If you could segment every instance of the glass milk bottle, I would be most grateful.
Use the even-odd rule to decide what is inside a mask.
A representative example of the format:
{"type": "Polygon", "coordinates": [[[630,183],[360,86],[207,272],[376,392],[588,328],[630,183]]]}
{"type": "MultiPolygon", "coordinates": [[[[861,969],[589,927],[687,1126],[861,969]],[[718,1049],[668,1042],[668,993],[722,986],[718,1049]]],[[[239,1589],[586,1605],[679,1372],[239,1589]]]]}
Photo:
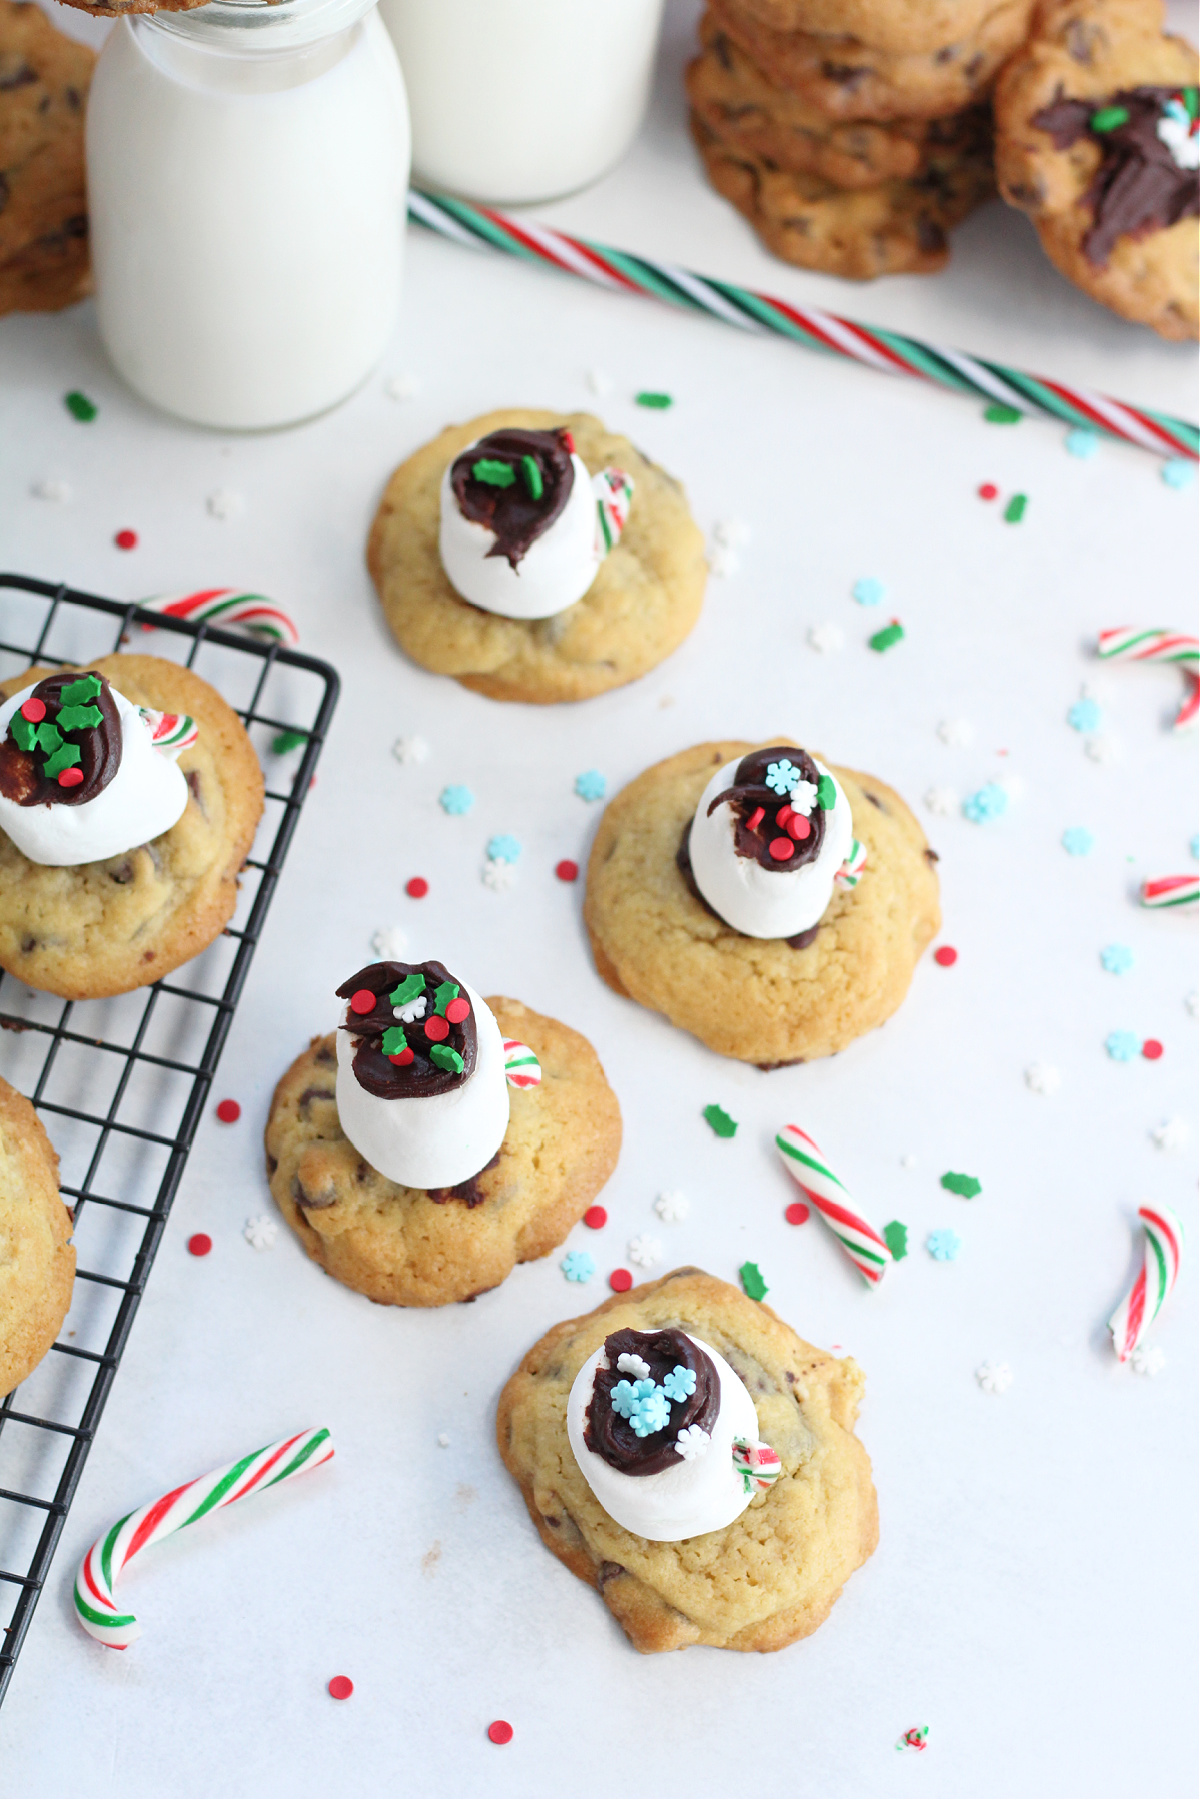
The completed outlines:
{"type": "Polygon", "coordinates": [[[253,429],[286,425],[328,409],[358,387],[382,355],[394,325],[400,296],[410,134],[404,86],[394,49],[369,0],[215,0],[192,11],[119,18],[104,46],[92,82],[87,115],[87,168],[91,243],[99,333],[117,370],[145,399],[188,420],[213,427],[253,429]]]}
{"type": "Polygon", "coordinates": [[[570,192],[598,178],[624,156],[639,128],[649,96],[663,0],[380,0],[380,10],[398,50],[412,107],[415,167],[419,181],[474,199],[502,203],[531,202],[570,192]]]}

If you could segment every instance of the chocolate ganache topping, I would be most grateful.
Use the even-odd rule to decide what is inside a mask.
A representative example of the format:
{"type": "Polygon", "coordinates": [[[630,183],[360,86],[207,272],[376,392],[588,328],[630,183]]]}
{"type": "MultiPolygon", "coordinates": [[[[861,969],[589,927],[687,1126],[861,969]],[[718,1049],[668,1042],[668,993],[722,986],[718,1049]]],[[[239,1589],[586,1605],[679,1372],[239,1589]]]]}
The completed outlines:
{"type": "Polygon", "coordinates": [[[352,1066],[356,1080],[366,1092],[383,1099],[436,1097],[464,1084],[474,1071],[478,1048],[474,1012],[464,991],[439,961],[416,964],[388,961],[365,966],[335,991],[350,1004],[344,1029],[359,1039],[352,1066]]]}
{"type": "Polygon", "coordinates": [[[680,1329],[666,1328],[654,1333],[623,1329],[608,1335],[603,1346],[608,1367],[597,1368],[584,1435],[585,1446],[619,1471],[632,1476],[648,1476],[682,1466],[675,1445],[680,1431],[694,1425],[711,1434],[720,1409],[720,1379],[712,1360],[680,1329]],[[622,1357],[638,1359],[634,1366],[618,1367],[622,1357]],[[637,1363],[649,1372],[641,1376],[637,1363]]]}
{"type": "Polygon", "coordinates": [[[120,764],[123,741],[120,716],[107,679],[95,672],[67,672],[44,678],[11,717],[6,735],[0,746],[0,793],[22,807],[43,804],[79,805],[93,799],[112,781],[120,764]]]}
{"type": "Polygon", "coordinates": [[[1082,201],[1093,211],[1093,222],[1083,239],[1084,253],[1095,268],[1105,266],[1120,236],[1140,237],[1200,213],[1200,173],[1175,159],[1169,140],[1173,133],[1169,124],[1166,139],[1159,133],[1160,124],[1180,114],[1186,137],[1188,123],[1196,118],[1196,89],[1177,90],[1158,86],[1143,86],[1121,91],[1100,102],[1060,97],[1033,116],[1033,124],[1051,135],[1058,150],[1065,150],[1087,135],[1102,149],[1102,161],[1082,201]]]}
{"type": "Polygon", "coordinates": [[[535,540],[546,532],[562,513],[574,488],[575,472],[572,461],[573,441],[566,429],[542,431],[514,428],[498,430],[479,440],[452,463],[450,481],[460,511],[468,519],[495,532],[496,541],[487,556],[504,556],[514,571],[535,540]]]}
{"type": "Polygon", "coordinates": [[[734,812],[734,847],[737,855],[756,861],[765,870],[788,872],[816,860],[825,837],[824,806],[833,802],[833,795],[823,790],[823,779],[809,754],[794,746],[783,745],[753,752],[740,761],[732,785],[717,796],[708,807],[709,816],[721,805],[730,804],[734,812]]]}

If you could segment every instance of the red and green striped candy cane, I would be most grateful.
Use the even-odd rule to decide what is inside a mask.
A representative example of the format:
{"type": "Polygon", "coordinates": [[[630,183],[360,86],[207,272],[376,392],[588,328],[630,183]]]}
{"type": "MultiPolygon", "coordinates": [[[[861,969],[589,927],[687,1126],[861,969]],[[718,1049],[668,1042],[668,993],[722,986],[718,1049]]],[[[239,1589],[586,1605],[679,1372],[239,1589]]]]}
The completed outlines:
{"type": "Polygon", "coordinates": [[[119,1521],[88,1550],[81,1563],[75,1580],[74,1601],[78,1621],[87,1633],[110,1648],[124,1649],[141,1635],[141,1627],[133,1613],[122,1611],[114,1599],[114,1587],[123,1569],[141,1551],[215,1511],[316,1468],[333,1458],[334,1448],[328,1429],[313,1428],[272,1444],[175,1489],[119,1521]]]}
{"type": "Polygon", "coordinates": [[[602,560],[614,549],[622,534],[628,519],[634,488],[632,478],[623,470],[616,466],[607,466],[591,480],[597,507],[597,551],[602,560]]]}
{"type": "Polygon", "coordinates": [[[1143,880],[1140,893],[1141,902],[1144,906],[1157,909],[1175,907],[1195,902],[1200,895],[1200,879],[1194,874],[1183,874],[1143,880]]]}
{"type": "Polygon", "coordinates": [[[814,1140],[798,1126],[788,1123],[776,1134],[775,1143],[785,1168],[829,1227],[847,1255],[869,1285],[878,1286],[893,1260],[887,1245],[877,1230],[855,1210],[849,1192],[830,1166],[814,1140]]]}
{"type": "Polygon", "coordinates": [[[1125,626],[1101,631],[1096,649],[1102,660],[1114,662],[1172,663],[1180,667],[1187,678],[1187,691],[1172,724],[1172,730],[1186,729],[1194,725],[1200,715],[1200,639],[1193,635],[1160,628],[1143,628],[1125,626]]]}
{"type": "Polygon", "coordinates": [[[298,645],[299,634],[295,623],[284,610],[261,594],[227,588],[214,588],[176,595],[161,596],[141,602],[143,609],[194,622],[207,621],[225,628],[236,626],[290,647],[298,645]]]}
{"type": "Polygon", "coordinates": [[[842,891],[848,891],[857,886],[868,859],[866,847],[857,839],[853,839],[849,854],[834,876],[834,887],[842,891]]]}
{"type": "Polygon", "coordinates": [[[191,716],[160,712],[141,706],[139,712],[151,730],[152,746],[158,750],[176,757],[185,749],[192,747],[198,741],[199,729],[191,716]]]}
{"type": "Polygon", "coordinates": [[[541,1083],[542,1073],[539,1061],[530,1047],[517,1040],[503,1038],[503,1047],[505,1075],[509,1085],[517,1090],[533,1088],[541,1083]]]}
{"type": "Polygon", "coordinates": [[[1108,1322],[1115,1352],[1120,1362],[1125,1363],[1142,1340],[1170,1294],[1178,1277],[1183,1245],[1182,1224],[1170,1207],[1146,1204],[1139,1208],[1138,1215],[1144,1230],[1144,1253],[1143,1266],[1129,1291],[1108,1322]]]}

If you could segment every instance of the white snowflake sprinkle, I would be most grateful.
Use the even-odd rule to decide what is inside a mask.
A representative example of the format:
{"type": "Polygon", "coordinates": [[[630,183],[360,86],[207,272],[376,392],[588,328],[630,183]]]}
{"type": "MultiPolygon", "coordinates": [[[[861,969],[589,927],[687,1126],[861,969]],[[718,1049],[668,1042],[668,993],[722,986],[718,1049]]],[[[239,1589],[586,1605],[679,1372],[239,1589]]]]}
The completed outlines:
{"type": "Polygon", "coordinates": [[[1200,1012],[1200,995],[1195,990],[1186,994],[1184,1003],[1186,1008],[1191,1015],[1195,1018],[1200,1012]]]}
{"type": "Polygon", "coordinates": [[[1129,1357],[1132,1370],[1139,1375],[1153,1378],[1159,1374],[1166,1365],[1166,1355],[1159,1346],[1138,1345],[1129,1357]]]}
{"type": "Polygon", "coordinates": [[[1046,1096],[1050,1096],[1057,1092],[1061,1085],[1061,1074],[1054,1066],[1043,1063],[1035,1063],[1028,1066],[1025,1071],[1025,1082],[1032,1092],[1046,1096]]]}
{"type": "Polygon", "coordinates": [[[693,1461],[706,1454],[710,1446],[711,1440],[710,1434],[700,1426],[694,1424],[679,1430],[674,1447],[677,1454],[686,1462],[693,1461]]]}
{"type": "Polygon", "coordinates": [[[654,1211],[664,1223],[681,1223],[688,1217],[690,1210],[690,1201],[682,1191],[664,1191],[658,1195],[654,1203],[654,1211]]]}
{"type": "Polygon", "coordinates": [[[407,934],[397,925],[379,928],[372,936],[370,946],[375,955],[381,960],[403,960],[408,944],[407,934]]]}
{"type": "Polygon", "coordinates": [[[942,720],[937,727],[937,734],[942,743],[951,748],[961,748],[970,744],[974,737],[973,728],[966,719],[958,718],[942,720]]]}
{"type": "Polygon", "coordinates": [[[938,816],[951,816],[958,810],[959,796],[953,788],[942,786],[933,786],[924,795],[924,802],[928,810],[938,816]]]}
{"type": "Polygon", "coordinates": [[[1182,1148],[1189,1138],[1188,1125],[1182,1118],[1172,1117],[1161,1122],[1150,1134],[1157,1147],[1162,1151],[1172,1152],[1182,1148]]]}
{"type": "Polygon", "coordinates": [[[391,752],[401,764],[420,764],[427,760],[430,753],[430,746],[424,738],[418,735],[403,735],[394,742],[391,752]]]}
{"type": "Polygon", "coordinates": [[[663,1259],[663,1242],[649,1234],[641,1234],[629,1240],[627,1247],[627,1254],[631,1262],[642,1268],[650,1268],[663,1259]]]}
{"type": "Polygon", "coordinates": [[[900,1166],[906,1170],[913,1170],[917,1165],[918,1158],[912,1153],[906,1153],[900,1157],[900,1166]]]}
{"type": "Polygon", "coordinates": [[[30,490],[33,496],[47,502],[62,504],[69,502],[72,497],[72,489],[66,480],[58,478],[43,478],[33,483],[30,490]]]}
{"type": "Polygon", "coordinates": [[[449,1435],[443,1432],[438,1434],[436,1441],[439,1447],[444,1448],[449,1447],[450,1441],[449,1435]]]}
{"type": "Polygon", "coordinates": [[[211,517],[221,520],[228,520],[239,516],[247,510],[244,497],[235,491],[221,488],[213,491],[206,497],[206,508],[211,517]]]}
{"type": "Polygon", "coordinates": [[[1084,747],[1088,758],[1101,765],[1111,765],[1120,759],[1122,752],[1121,742],[1113,735],[1098,735],[1086,739],[1084,747]]]}
{"type": "Polygon", "coordinates": [[[516,868],[514,864],[499,858],[488,858],[483,865],[481,876],[484,885],[494,892],[505,892],[515,885],[517,878],[516,868]]]}
{"type": "Polygon", "coordinates": [[[278,1223],[269,1215],[264,1214],[247,1219],[243,1229],[243,1237],[257,1251],[267,1250],[274,1245],[278,1232],[278,1223]]]}
{"type": "Polygon", "coordinates": [[[734,547],[748,542],[751,536],[751,530],[746,522],[737,518],[716,520],[713,526],[713,537],[718,543],[728,547],[734,547]]]}
{"type": "Polygon", "coordinates": [[[1004,1394],[1012,1384],[1014,1379],[1013,1372],[1007,1363],[998,1363],[984,1362],[975,1372],[976,1379],[983,1392],[996,1395],[1004,1394]]]}
{"type": "Polygon", "coordinates": [[[403,1024],[411,1024],[425,1016],[428,1002],[426,994],[420,993],[410,1000],[392,1008],[393,1017],[397,1018],[403,1024]]]}
{"type": "Polygon", "coordinates": [[[644,1380],[649,1378],[651,1373],[650,1366],[644,1359],[633,1353],[622,1353],[618,1358],[617,1365],[618,1371],[624,1374],[633,1376],[635,1380],[644,1380]]]}
{"type": "Polygon", "coordinates": [[[1102,704],[1108,702],[1112,697],[1114,689],[1111,679],[1104,677],[1093,677],[1080,684],[1080,696],[1085,699],[1090,699],[1102,704]]]}
{"type": "Polygon", "coordinates": [[[420,390],[420,383],[411,373],[401,372],[387,380],[384,385],[385,395],[396,401],[403,401],[413,398],[420,390]]]}
{"type": "Polygon", "coordinates": [[[730,547],[718,543],[710,550],[708,560],[711,573],[717,577],[726,577],[734,574],[740,569],[740,559],[730,547]]]}
{"type": "Polygon", "coordinates": [[[810,627],[807,634],[807,640],[811,648],[822,654],[835,653],[843,648],[845,643],[844,631],[834,622],[827,622],[810,627]]]}
{"type": "Polygon", "coordinates": [[[604,370],[597,368],[592,368],[587,371],[586,380],[589,389],[595,396],[605,396],[612,391],[614,384],[613,378],[604,370]]]}

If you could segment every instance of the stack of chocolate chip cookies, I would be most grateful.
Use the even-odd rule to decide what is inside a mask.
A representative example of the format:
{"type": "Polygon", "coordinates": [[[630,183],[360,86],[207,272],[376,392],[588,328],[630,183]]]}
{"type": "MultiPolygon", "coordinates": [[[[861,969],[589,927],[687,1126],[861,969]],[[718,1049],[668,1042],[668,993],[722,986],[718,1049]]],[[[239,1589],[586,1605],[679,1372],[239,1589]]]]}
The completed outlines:
{"type": "Polygon", "coordinates": [[[948,260],[947,232],[994,191],[989,94],[998,70],[1026,37],[1032,0],[710,0],[701,25],[702,50],[686,72],[694,135],[713,185],[745,215],[771,251],[798,265],[860,280],[894,272],[935,272],[948,260]]]}

